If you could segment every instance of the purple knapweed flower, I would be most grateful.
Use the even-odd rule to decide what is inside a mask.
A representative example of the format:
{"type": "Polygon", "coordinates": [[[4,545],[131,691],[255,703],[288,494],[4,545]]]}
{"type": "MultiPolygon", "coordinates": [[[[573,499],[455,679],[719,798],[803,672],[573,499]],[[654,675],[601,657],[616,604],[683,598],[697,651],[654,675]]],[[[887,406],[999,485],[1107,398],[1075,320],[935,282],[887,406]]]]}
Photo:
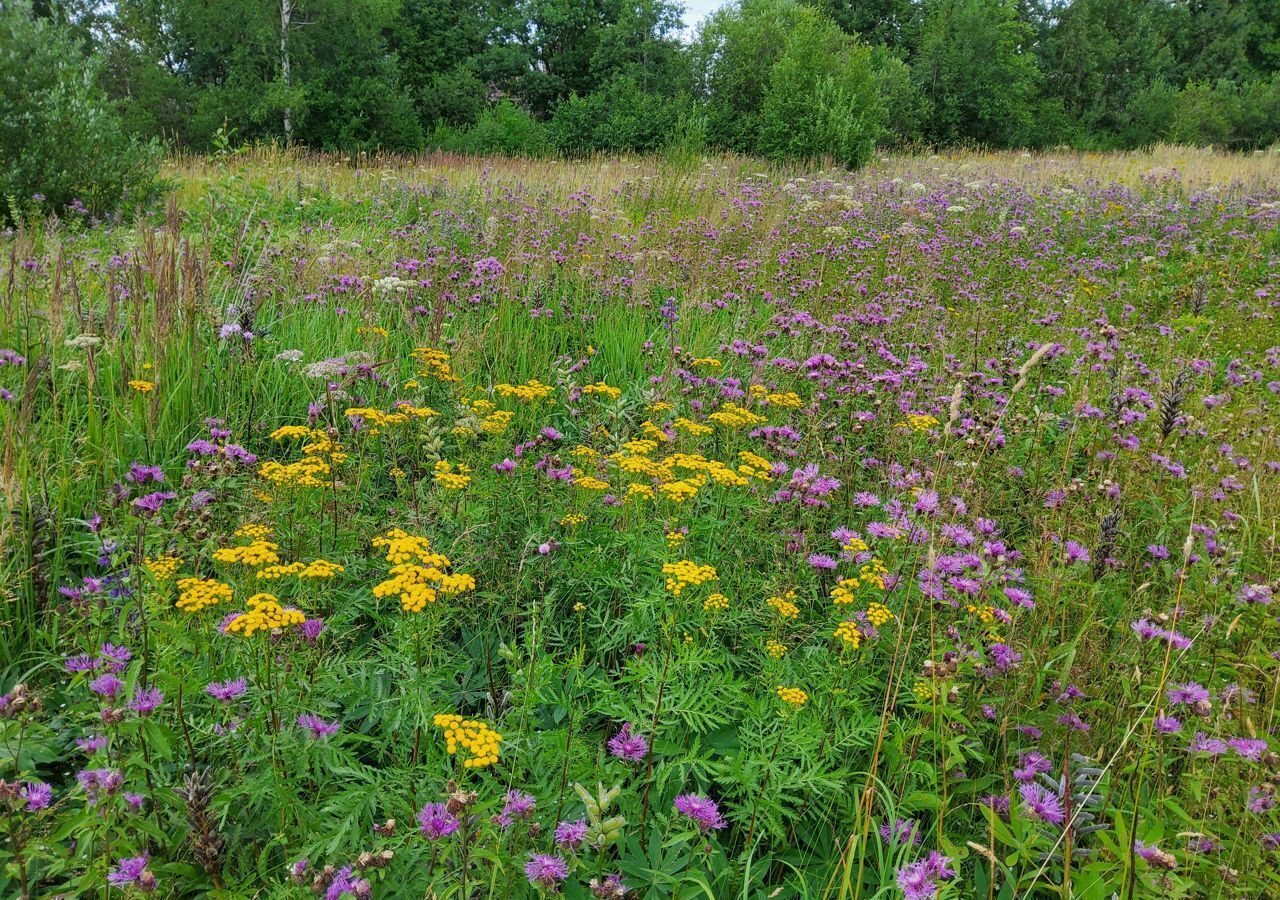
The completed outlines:
{"type": "Polygon", "coordinates": [[[556,855],[532,853],[524,868],[527,880],[534,885],[549,890],[555,890],[568,875],[568,865],[564,859],[556,855]]]}
{"type": "Polygon", "coordinates": [[[339,721],[329,722],[315,714],[306,713],[298,715],[297,724],[308,732],[313,740],[325,739],[337,733],[341,727],[339,721]]]}
{"type": "Polygon", "coordinates": [[[937,895],[940,886],[938,881],[954,877],[956,873],[951,867],[951,859],[934,851],[924,859],[900,868],[896,874],[896,882],[903,892],[905,900],[933,900],[937,895]]]}
{"type": "Polygon", "coordinates": [[[448,811],[447,806],[443,803],[428,803],[420,810],[417,816],[421,831],[429,840],[434,841],[452,834],[458,830],[460,824],[458,819],[448,811]]]}
{"type": "Polygon", "coordinates": [[[608,741],[608,748],[611,755],[627,762],[638,763],[644,759],[648,751],[648,745],[646,740],[643,736],[633,733],[631,723],[624,724],[616,735],[608,741]]]}
{"type": "Polygon", "coordinates": [[[243,677],[223,682],[212,682],[206,686],[206,692],[223,704],[228,704],[237,698],[245,694],[247,690],[247,681],[243,677]]]}
{"type": "Polygon", "coordinates": [[[674,804],[677,811],[692,820],[702,832],[726,828],[727,823],[720,814],[717,804],[710,799],[699,795],[685,794],[677,797],[674,804]]]}
{"type": "Polygon", "coordinates": [[[164,695],[161,690],[154,688],[137,690],[127,705],[130,709],[141,716],[146,717],[156,710],[163,703],[164,695]]]}
{"type": "Polygon", "coordinates": [[[155,891],[156,885],[156,879],[148,868],[149,857],[144,853],[142,856],[120,859],[115,867],[108,872],[107,880],[110,885],[122,888],[130,886],[135,886],[145,892],[155,891]]]}
{"type": "Polygon", "coordinates": [[[588,826],[586,820],[563,821],[558,824],[554,833],[554,840],[558,846],[575,849],[582,845],[586,837],[588,826]]]}
{"type": "Polygon", "coordinates": [[[1059,796],[1036,783],[1025,783],[1019,786],[1019,792],[1027,808],[1028,813],[1035,819],[1055,826],[1060,825],[1065,821],[1065,812],[1059,796]]]}

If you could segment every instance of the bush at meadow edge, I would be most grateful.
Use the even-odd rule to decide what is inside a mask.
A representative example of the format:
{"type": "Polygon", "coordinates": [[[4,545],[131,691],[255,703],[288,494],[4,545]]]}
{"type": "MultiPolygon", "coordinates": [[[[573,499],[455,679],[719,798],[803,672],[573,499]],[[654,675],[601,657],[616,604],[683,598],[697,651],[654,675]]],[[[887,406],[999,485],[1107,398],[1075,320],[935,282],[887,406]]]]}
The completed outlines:
{"type": "Polygon", "coordinates": [[[1037,893],[1261,896],[1277,890],[1276,559],[1280,188],[1272,160],[1165,148],[1154,155],[890,158],[861,173],[787,173],[735,158],[675,170],[653,160],[361,162],[259,153],[172,165],[176,199],[163,218],[7,235],[0,359],[6,512],[1,565],[10,603],[0,647],[0,803],[9,833],[0,888],[5,896],[590,896],[1001,897],[1037,893]]]}

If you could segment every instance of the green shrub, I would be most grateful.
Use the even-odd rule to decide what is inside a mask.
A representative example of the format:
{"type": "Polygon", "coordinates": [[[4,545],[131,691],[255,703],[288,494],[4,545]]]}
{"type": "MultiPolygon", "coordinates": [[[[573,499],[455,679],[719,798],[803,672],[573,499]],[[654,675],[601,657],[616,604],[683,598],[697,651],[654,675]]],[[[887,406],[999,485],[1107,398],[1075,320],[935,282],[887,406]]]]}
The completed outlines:
{"type": "Polygon", "coordinates": [[[496,154],[515,156],[542,156],[552,150],[546,127],[528,112],[510,101],[504,100],[482,112],[474,124],[464,130],[442,124],[435,129],[431,143],[439,149],[475,155],[496,154]]]}
{"type": "Polygon", "coordinates": [[[775,159],[828,157],[852,169],[867,163],[883,126],[885,112],[877,91],[869,49],[844,35],[828,20],[815,17],[801,20],[798,27],[788,36],[783,54],[772,68],[761,114],[761,124],[756,150],[775,159]]]}
{"type": "Polygon", "coordinates": [[[585,97],[573,95],[558,105],[549,124],[551,141],[559,151],[570,155],[594,151],[621,152],[650,152],[664,147],[672,139],[682,114],[681,100],[644,92],[630,76],[620,76],[585,97]]]}
{"type": "Polygon", "coordinates": [[[120,116],[109,104],[97,82],[98,60],[86,60],[66,32],[50,20],[33,18],[27,5],[6,5],[0,9],[0,195],[6,200],[2,218],[41,195],[41,207],[62,210],[76,201],[95,215],[128,209],[151,198],[157,189],[158,146],[141,142],[125,133],[120,116]]]}

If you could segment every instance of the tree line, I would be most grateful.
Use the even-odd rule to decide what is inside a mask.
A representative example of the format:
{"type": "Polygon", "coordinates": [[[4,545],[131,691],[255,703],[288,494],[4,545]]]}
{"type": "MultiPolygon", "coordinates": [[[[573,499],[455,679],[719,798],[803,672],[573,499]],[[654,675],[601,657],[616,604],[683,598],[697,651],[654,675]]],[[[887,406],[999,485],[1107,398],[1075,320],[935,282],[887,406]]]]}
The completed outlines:
{"type": "Polygon", "coordinates": [[[681,6],[672,0],[0,0],[0,100],[15,133],[0,136],[4,157],[40,117],[67,117],[67,78],[84,109],[93,108],[113,142],[137,140],[202,151],[253,141],[278,141],[344,152],[445,150],[529,154],[724,149],[777,158],[827,157],[849,166],[861,165],[877,146],[942,146],[1125,148],[1166,141],[1258,149],[1280,140],[1280,4],[1273,0],[743,0],[727,3],[691,32],[683,30],[681,6]]]}

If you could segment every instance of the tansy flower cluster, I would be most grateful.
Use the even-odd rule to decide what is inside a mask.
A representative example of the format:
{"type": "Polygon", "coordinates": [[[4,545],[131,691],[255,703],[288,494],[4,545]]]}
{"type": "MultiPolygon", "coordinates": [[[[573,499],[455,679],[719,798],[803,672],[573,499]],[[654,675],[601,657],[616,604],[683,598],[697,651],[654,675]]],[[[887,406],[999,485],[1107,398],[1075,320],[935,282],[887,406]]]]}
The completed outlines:
{"type": "Polygon", "coordinates": [[[869,604],[866,612],[868,620],[873,627],[880,628],[895,618],[894,613],[883,604],[878,602],[873,602],[869,604]]]}
{"type": "Polygon", "coordinates": [[[774,609],[782,619],[796,619],[799,614],[799,608],[796,603],[797,593],[793,590],[788,590],[781,594],[767,598],[766,604],[774,609]]]}
{"type": "Polygon", "coordinates": [[[253,568],[277,564],[280,560],[278,553],[279,545],[273,542],[262,540],[256,540],[244,545],[220,548],[213,553],[213,559],[218,562],[234,565],[242,565],[253,568]]]}
{"type": "Polygon", "coordinates": [[[250,597],[246,602],[248,610],[232,619],[226,626],[226,632],[248,637],[259,631],[277,629],[295,625],[301,625],[306,619],[300,610],[290,607],[282,607],[275,595],[259,593],[250,597]]]}
{"type": "Polygon", "coordinates": [[[622,391],[620,388],[610,386],[602,381],[587,385],[582,388],[583,395],[594,395],[604,397],[611,401],[615,401],[621,397],[622,391]]]}
{"type": "Polygon", "coordinates": [[[918,414],[909,414],[904,421],[900,422],[896,427],[909,430],[913,432],[927,432],[936,427],[939,423],[938,419],[930,415],[918,414]]]}
{"type": "Polygon", "coordinates": [[[455,755],[460,745],[469,755],[463,762],[465,768],[482,768],[497,763],[499,758],[502,735],[492,729],[483,721],[466,719],[456,714],[436,714],[433,719],[433,725],[443,729],[447,752],[451,755],[455,755]]]}
{"type": "Polygon", "coordinates": [[[265,480],[283,487],[327,487],[333,484],[333,466],[347,460],[347,454],[323,430],[292,426],[283,426],[274,431],[271,436],[276,441],[301,438],[307,440],[302,446],[303,458],[289,464],[268,459],[259,465],[258,474],[265,480]]]}
{"type": "Polygon", "coordinates": [[[520,385],[500,384],[494,386],[494,392],[503,398],[513,398],[527,403],[543,399],[553,393],[555,388],[541,383],[534,378],[520,385]]]}
{"type": "Polygon", "coordinates": [[[689,560],[681,560],[676,562],[663,564],[662,571],[666,578],[666,590],[678,597],[686,587],[699,585],[717,578],[717,572],[713,566],[695,563],[689,560]]]}
{"type": "Polygon", "coordinates": [[[863,639],[863,635],[856,620],[846,620],[837,624],[834,633],[834,637],[838,638],[846,646],[855,650],[859,648],[863,639]]]}
{"type": "Polygon", "coordinates": [[[730,604],[728,597],[721,593],[713,593],[704,600],[703,606],[704,610],[711,612],[719,612],[727,610],[730,604]]]}
{"type": "Polygon", "coordinates": [[[189,613],[195,613],[206,607],[226,601],[230,601],[234,592],[230,585],[211,579],[202,579],[195,576],[178,580],[179,597],[175,604],[177,608],[189,613]]]}
{"type": "Polygon", "coordinates": [[[708,416],[708,420],[731,429],[761,425],[767,422],[767,418],[730,402],[727,402],[708,416]]]}
{"type": "Polygon", "coordinates": [[[446,460],[439,460],[435,463],[433,479],[436,484],[447,490],[464,490],[471,482],[470,467],[465,464],[453,464],[446,460]]]}
{"type": "Polygon", "coordinates": [[[346,567],[321,559],[309,563],[295,562],[287,564],[269,566],[257,572],[256,578],[263,580],[276,580],[284,577],[295,576],[301,579],[329,579],[344,571],[346,567]]]}
{"type": "Polygon", "coordinates": [[[421,612],[427,604],[436,602],[439,595],[454,595],[473,590],[477,587],[474,577],[465,573],[449,573],[445,571],[451,564],[448,556],[432,551],[428,538],[410,534],[400,529],[393,529],[384,535],[373,538],[373,545],[385,550],[387,561],[393,563],[387,579],[374,586],[373,595],[379,598],[398,595],[404,612],[421,612]]]}
{"type": "Polygon", "coordinates": [[[808,703],[809,696],[806,692],[798,688],[791,687],[787,687],[779,685],[776,690],[778,697],[784,702],[797,709],[808,703]]]}
{"type": "Polygon", "coordinates": [[[157,558],[145,557],[144,564],[151,576],[158,582],[164,582],[170,580],[181,566],[182,562],[180,558],[172,556],[162,556],[157,558]]]}
{"type": "Polygon", "coordinates": [[[835,605],[846,605],[852,603],[856,600],[856,592],[861,588],[867,587],[884,590],[885,586],[884,577],[887,573],[887,569],[879,559],[873,559],[859,567],[859,574],[847,578],[841,579],[836,586],[831,589],[830,596],[835,605]]]}
{"type": "Polygon", "coordinates": [[[455,383],[459,381],[452,368],[450,354],[434,348],[417,348],[411,353],[412,357],[420,363],[419,376],[433,379],[447,383],[455,383]]]}

